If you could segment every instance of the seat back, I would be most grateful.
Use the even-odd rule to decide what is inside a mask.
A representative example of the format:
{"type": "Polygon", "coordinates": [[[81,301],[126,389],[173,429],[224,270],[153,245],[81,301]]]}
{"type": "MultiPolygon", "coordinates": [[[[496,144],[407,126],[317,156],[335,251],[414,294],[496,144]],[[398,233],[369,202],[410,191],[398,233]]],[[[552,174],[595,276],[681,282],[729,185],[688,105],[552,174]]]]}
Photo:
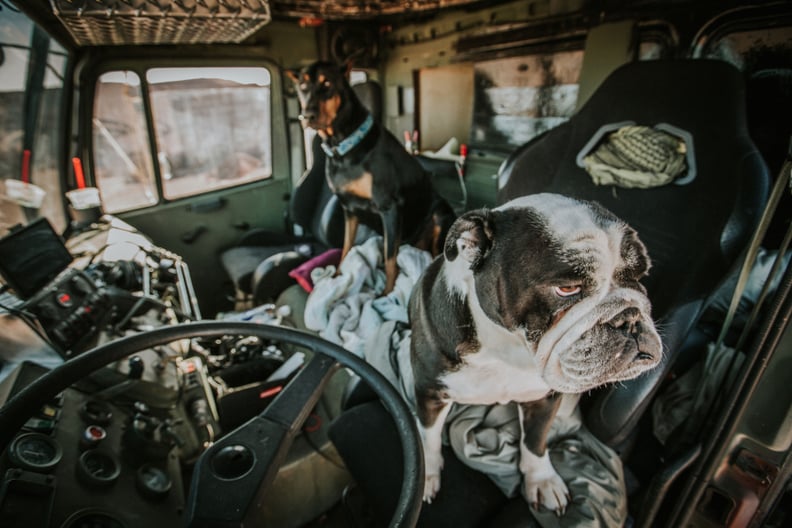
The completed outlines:
{"type": "Polygon", "coordinates": [[[555,192],[598,202],[635,228],[646,245],[653,265],[644,282],[653,305],[653,315],[664,337],[664,357],[660,367],[632,381],[599,390],[584,402],[587,426],[603,441],[615,447],[625,440],[671,365],[681,344],[701,313],[704,302],[728,273],[748,241],[767,198],[769,176],[764,161],[748,135],[745,114],[745,95],[742,74],[730,64],[712,60],[661,60],[629,63],[617,69],[606,79],[571,119],[514,151],[499,170],[499,203],[521,196],[541,192],[555,192]],[[666,124],[685,132],[689,174],[694,174],[692,181],[642,189],[597,185],[577,160],[604,131],[624,122],[650,126],[666,124]]]}

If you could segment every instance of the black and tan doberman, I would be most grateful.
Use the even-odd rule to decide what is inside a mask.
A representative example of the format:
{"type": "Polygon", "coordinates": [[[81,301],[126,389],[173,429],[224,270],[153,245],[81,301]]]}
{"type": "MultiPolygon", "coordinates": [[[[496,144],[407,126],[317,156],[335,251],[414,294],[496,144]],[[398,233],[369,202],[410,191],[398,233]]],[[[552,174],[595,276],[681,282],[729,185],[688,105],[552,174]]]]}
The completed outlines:
{"type": "Polygon", "coordinates": [[[295,84],[301,107],[300,118],[303,126],[315,129],[322,139],[322,147],[326,155],[326,174],[330,188],[338,196],[345,214],[345,234],[341,260],[345,257],[354,243],[359,222],[363,222],[383,233],[386,280],[384,295],[392,291],[398,272],[396,257],[401,242],[430,251],[434,257],[441,250],[445,233],[454,219],[453,209],[435,191],[430,176],[420,164],[388,130],[377,121],[360,101],[347,80],[348,67],[325,62],[317,62],[298,71],[287,70],[287,74],[295,84]]]}

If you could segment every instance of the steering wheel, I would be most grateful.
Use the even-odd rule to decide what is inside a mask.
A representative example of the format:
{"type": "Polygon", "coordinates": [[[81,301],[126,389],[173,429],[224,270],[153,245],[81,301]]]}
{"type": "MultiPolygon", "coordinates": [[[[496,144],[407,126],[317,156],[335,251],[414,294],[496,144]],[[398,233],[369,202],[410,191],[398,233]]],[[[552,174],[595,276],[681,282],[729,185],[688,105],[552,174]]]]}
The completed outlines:
{"type": "Polygon", "coordinates": [[[326,383],[341,364],[349,368],[371,386],[395,421],[401,443],[404,461],[402,486],[396,508],[389,527],[414,527],[422,505],[424,465],[416,423],[403,399],[383,376],[366,362],[341,347],[306,332],[283,327],[245,322],[210,321],[163,327],[147,332],[131,335],[80,354],[47,373],[15,395],[0,410],[0,452],[4,451],[32,411],[93,371],[136,352],[182,339],[228,335],[242,335],[288,343],[314,351],[313,357],[261,414],[224,436],[204,451],[195,466],[186,506],[185,525],[191,528],[210,526],[258,526],[259,505],[267,499],[266,494],[287,454],[291,444],[318,400],[326,383]]]}

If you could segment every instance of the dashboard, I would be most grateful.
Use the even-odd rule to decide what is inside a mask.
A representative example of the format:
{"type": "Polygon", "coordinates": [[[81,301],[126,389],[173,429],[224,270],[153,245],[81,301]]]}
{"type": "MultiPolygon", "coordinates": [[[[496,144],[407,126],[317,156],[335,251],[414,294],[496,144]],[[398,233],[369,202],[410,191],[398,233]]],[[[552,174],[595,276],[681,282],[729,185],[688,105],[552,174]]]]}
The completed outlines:
{"type": "MultiPolygon", "coordinates": [[[[0,518],[4,527],[98,528],[171,527],[182,523],[191,468],[203,451],[223,433],[233,429],[264,409],[301,364],[302,353],[251,336],[224,336],[219,338],[183,340],[139,352],[89,375],[54,398],[29,411],[30,417],[0,458],[0,518]]],[[[128,224],[107,215],[90,228],[61,243],[68,254],[58,269],[36,274],[30,263],[52,268],[53,247],[58,247],[58,240],[40,244],[41,256],[28,248],[27,265],[15,264],[0,266],[6,283],[14,285],[0,295],[0,404],[4,403],[48,370],[92,348],[122,337],[163,326],[202,319],[187,266],[179,256],[154,245],[128,224]],[[25,271],[42,283],[32,289],[25,271]],[[8,269],[20,272],[9,280],[8,269]]],[[[270,305],[256,311],[259,319],[282,325],[282,316],[270,305]]],[[[37,241],[47,229],[38,225],[37,241]]]]}

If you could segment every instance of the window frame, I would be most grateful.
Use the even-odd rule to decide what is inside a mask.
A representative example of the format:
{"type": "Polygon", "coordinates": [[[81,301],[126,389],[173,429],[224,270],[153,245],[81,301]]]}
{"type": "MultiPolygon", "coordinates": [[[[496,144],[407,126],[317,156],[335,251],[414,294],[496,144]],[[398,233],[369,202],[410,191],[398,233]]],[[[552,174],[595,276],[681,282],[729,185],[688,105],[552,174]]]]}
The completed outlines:
{"type": "Polygon", "coordinates": [[[192,52],[188,49],[177,51],[169,47],[149,48],[147,59],[141,60],[139,48],[134,59],[128,58],[123,47],[106,50],[99,56],[88,57],[80,61],[77,69],[78,83],[82,90],[75,94],[79,99],[75,106],[83,119],[74,119],[82,126],[71,136],[77,138],[69,150],[82,159],[87,182],[91,185],[96,185],[96,167],[94,159],[94,142],[92,121],[98,80],[105,73],[116,71],[132,71],[139,77],[143,111],[149,151],[152,157],[156,194],[156,203],[119,211],[115,214],[143,211],[147,209],[235,191],[242,187],[264,185],[271,182],[289,179],[289,152],[283,83],[280,69],[274,62],[263,55],[260,49],[248,48],[235,48],[233,57],[228,56],[224,49],[205,48],[192,52]],[[236,68],[241,67],[266,68],[270,74],[270,104],[272,163],[272,177],[209,190],[185,196],[166,198],[163,189],[163,176],[160,165],[157,161],[157,140],[147,77],[147,70],[161,68],[236,68]],[[189,55],[200,52],[201,57],[189,55]]]}

